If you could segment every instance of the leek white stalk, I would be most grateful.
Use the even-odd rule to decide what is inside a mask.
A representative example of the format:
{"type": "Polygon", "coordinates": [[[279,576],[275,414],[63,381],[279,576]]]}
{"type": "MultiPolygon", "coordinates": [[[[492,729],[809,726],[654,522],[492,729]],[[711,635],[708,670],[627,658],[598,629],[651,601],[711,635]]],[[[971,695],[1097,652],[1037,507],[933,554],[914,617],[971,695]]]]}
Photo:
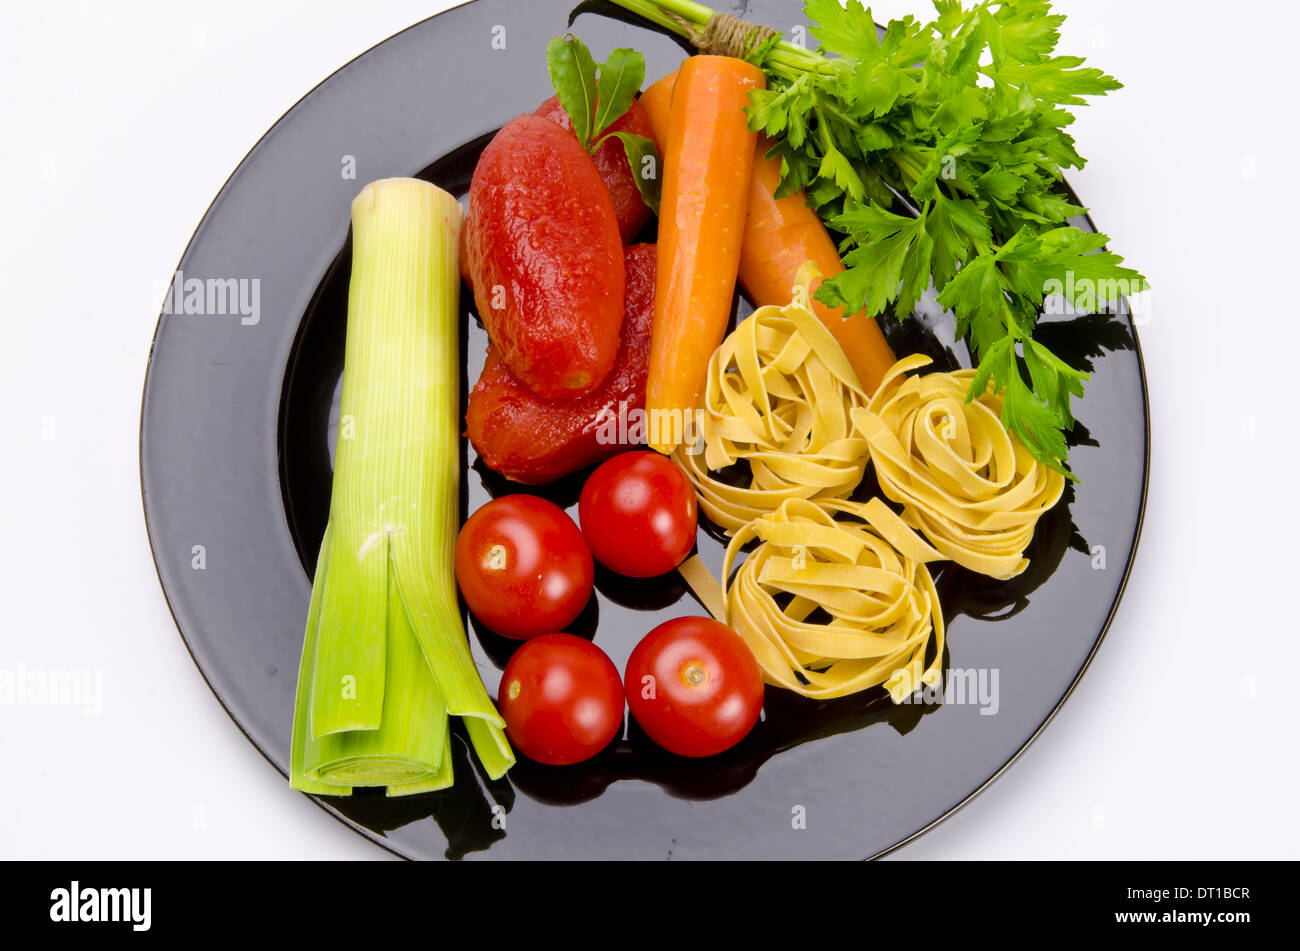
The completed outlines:
{"type": "Polygon", "coordinates": [[[307,792],[346,795],[355,786],[387,786],[390,796],[450,786],[449,715],[466,718],[467,732],[489,776],[499,778],[514,762],[501,719],[485,690],[470,653],[455,590],[453,554],[459,519],[459,277],[456,257],[462,213],[454,197],[433,185],[413,179],[385,179],[366,186],[352,204],[353,247],[340,422],[329,518],[314,580],[295,707],[291,770],[291,785],[307,792]]]}

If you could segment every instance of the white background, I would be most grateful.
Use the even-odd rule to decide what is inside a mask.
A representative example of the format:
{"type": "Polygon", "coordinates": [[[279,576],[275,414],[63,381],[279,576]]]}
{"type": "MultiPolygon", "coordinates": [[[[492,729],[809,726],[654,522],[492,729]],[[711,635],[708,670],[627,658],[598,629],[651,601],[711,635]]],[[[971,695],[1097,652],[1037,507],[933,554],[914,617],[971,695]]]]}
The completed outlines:
{"type": "MultiPolygon", "coordinates": [[[[7,4],[0,40],[0,303],[0,403],[6,437],[0,460],[0,664],[103,670],[103,714],[62,707],[0,706],[0,858],[264,857],[382,859],[385,854],[297,795],[240,734],[207,689],[175,630],[153,570],[139,500],[137,454],[139,400],[156,314],[154,283],[170,274],[212,197],[258,137],[309,88],[370,45],[449,4],[433,0],[158,3],[7,4]]],[[[1153,316],[1141,330],[1151,393],[1153,456],[1145,532],[1126,598],[1093,667],[1052,725],[1009,772],[946,824],[896,854],[901,858],[1300,858],[1295,818],[1297,626],[1294,611],[1296,449],[1295,363],[1297,6],[1293,4],[1058,0],[1069,17],[1061,46],[1124,80],[1127,88],[1082,112],[1075,131],[1089,167],[1069,176],[1116,249],[1153,281],[1153,316]]],[[[876,2],[876,19],[931,12],[920,0],[876,2]]]]}

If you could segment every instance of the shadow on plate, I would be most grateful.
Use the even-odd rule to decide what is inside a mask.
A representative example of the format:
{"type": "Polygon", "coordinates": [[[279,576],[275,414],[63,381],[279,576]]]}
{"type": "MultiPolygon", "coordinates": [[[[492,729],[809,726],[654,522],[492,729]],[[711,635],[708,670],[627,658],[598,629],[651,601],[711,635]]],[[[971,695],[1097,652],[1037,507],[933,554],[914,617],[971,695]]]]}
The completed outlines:
{"type": "Polygon", "coordinates": [[[707,761],[707,768],[690,768],[697,763],[661,750],[630,720],[626,738],[617,739],[596,757],[575,766],[555,767],[540,765],[521,757],[505,779],[490,781],[482,771],[458,722],[453,728],[452,756],[456,784],[447,790],[406,797],[388,798],[381,789],[358,790],[352,797],[320,797],[351,820],[381,835],[410,823],[432,818],[447,839],[446,859],[457,859],[485,849],[506,836],[504,818],[514,807],[517,792],[548,805],[573,805],[595,799],[615,782],[637,780],[653,783],[675,797],[697,800],[719,799],[747,786],[767,760],[798,745],[884,723],[904,736],[942,703],[894,704],[882,688],[835,700],[818,702],[770,687],[766,691],[763,718],[738,746],[707,761]]]}

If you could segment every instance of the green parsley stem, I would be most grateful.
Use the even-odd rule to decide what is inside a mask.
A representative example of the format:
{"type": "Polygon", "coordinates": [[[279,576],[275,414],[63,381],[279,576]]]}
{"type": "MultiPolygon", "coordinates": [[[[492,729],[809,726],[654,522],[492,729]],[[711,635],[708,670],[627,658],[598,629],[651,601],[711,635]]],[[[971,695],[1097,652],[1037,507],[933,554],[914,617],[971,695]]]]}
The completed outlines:
{"type": "Polygon", "coordinates": [[[660,27],[683,37],[687,35],[685,28],[680,23],[666,15],[663,11],[662,5],[648,0],[611,0],[614,4],[627,10],[660,27]]]}
{"type": "Polygon", "coordinates": [[[833,115],[856,132],[861,131],[863,127],[862,123],[855,119],[839,108],[832,102],[826,99],[822,99],[819,104],[819,108],[833,115]]]}
{"type": "Polygon", "coordinates": [[[822,141],[823,148],[828,152],[833,151],[835,147],[821,105],[814,107],[813,111],[817,122],[817,130],[822,141]]]}
{"type": "MultiPolygon", "coordinates": [[[[704,28],[715,11],[704,5],[687,0],[609,0],[614,4],[682,37],[689,38],[689,33],[685,25],[673,17],[679,17],[697,31],[704,28]]],[[[819,54],[781,39],[777,42],[764,61],[765,67],[792,81],[802,72],[828,72],[835,68],[831,62],[819,54]]]]}
{"type": "Polygon", "coordinates": [[[924,164],[915,152],[905,149],[895,149],[888,153],[889,157],[903,176],[909,188],[917,183],[924,171],[924,164]]]}

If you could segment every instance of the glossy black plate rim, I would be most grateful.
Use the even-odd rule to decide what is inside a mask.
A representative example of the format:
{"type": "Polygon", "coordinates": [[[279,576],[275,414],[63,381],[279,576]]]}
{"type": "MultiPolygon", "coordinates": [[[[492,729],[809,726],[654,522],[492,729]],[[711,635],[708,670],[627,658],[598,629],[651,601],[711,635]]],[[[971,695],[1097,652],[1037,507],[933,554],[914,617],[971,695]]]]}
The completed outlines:
{"type": "MultiPolygon", "coordinates": [[[[937,827],[985,791],[1030,748],[1068,701],[1090,667],[1109,631],[1124,597],[1141,542],[1149,490],[1151,458],[1151,433],[1149,389],[1138,329],[1134,321],[1131,330],[1141,390],[1143,413],[1143,468],[1132,545],[1109,611],[1094,643],[1078,672],[1058,702],[1024,743],[1000,768],[949,810],[902,840],[868,858],[870,860],[883,857],[912,842],[937,827]]],[[[1070,200],[1075,204],[1082,206],[1075,191],[1066,184],[1070,200]]],[[[1085,212],[1083,217],[1094,231],[1099,231],[1090,214],[1085,212]]]]}
{"type": "MultiPolygon", "coordinates": [[[[1091,665],[1114,620],[1124,596],[1140,545],[1149,491],[1151,456],[1151,430],[1149,388],[1138,328],[1132,321],[1130,326],[1139,379],[1143,411],[1142,472],[1132,543],[1107,615],[1089,651],[1064,693],[1026,740],[998,769],[943,813],[894,844],[865,857],[872,860],[887,856],[936,828],[985,791],[1030,748],[1064,706],[1091,665]]],[[[246,739],[285,780],[289,777],[258,740],[242,724],[197,655],[185,631],[163,579],[160,556],[150,512],[149,491],[145,461],[145,422],[154,364],[155,347],[166,317],[161,312],[151,341],[141,398],[138,462],[140,473],[142,511],[156,575],[166,603],[187,652],[215,698],[246,739]]],[[[365,49],[325,77],[291,104],[247,151],[215,195],[192,232],[177,263],[183,263],[213,209],[222,201],[248,160],[304,102],[329,81],[384,44],[475,1],[464,0],[439,13],[416,22],[365,49]]],[[[398,858],[410,858],[389,844],[382,835],[356,822],[319,797],[306,796],[331,817],[398,858]]],[[[1089,214],[1084,216],[1091,228],[1098,231],[1089,214]]],[[[1073,190],[1068,188],[1072,200],[1076,200],[1073,190]]]]}
{"type": "MultiPolygon", "coordinates": [[[[869,857],[868,860],[881,858],[912,842],[937,827],[985,791],[1029,749],[1069,700],[1093,661],[1112,625],[1124,596],[1140,546],[1149,488],[1151,435],[1150,428],[1150,407],[1145,366],[1136,325],[1132,332],[1142,391],[1144,414],[1144,428],[1143,441],[1144,463],[1132,548],[1123,570],[1113,603],[1094,643],[1076,676],[1058,702],[1023,745],[991,776],[945,813],[935,818],[932,822],[891,846],[869,857]]],[[[1091,217],[1084,215],[1092,225],[1091,217]]]]}
{"type": "MultiPolygon", "coordinates": [[[[149,496],[144,455],[145,418],[153,367],[155,347],[166,317],[160,313],[150,346],[140,404],[139,449],[137,456],[140,477],[142,510],[155,572],[174,623],[189,656],[218,703],[247,740],[287,782],[288,776],[257,739],[250,734],[231,710],[225,698],[198,658],[182,625],[163,579],[149,506],[149,496]]],[[[208,205],[189,237],[177,263],[178,267],[186,259],[193,244],[213,208],[219,204],[249,159],[275,132],[299,106],[335,76],[346,70],[373,50],[395,38],[470,3],[475,0],[462,0],[446,10],[417,22],[373,44],[346,62],[322,79],[291,104],[245,153],[208,205]]],[[[379,835],[342,814],[319,797],[304,794],[306,798],[327,814],[394,856],[404,859],[409,858],[394,848],[379,835]]]]}

